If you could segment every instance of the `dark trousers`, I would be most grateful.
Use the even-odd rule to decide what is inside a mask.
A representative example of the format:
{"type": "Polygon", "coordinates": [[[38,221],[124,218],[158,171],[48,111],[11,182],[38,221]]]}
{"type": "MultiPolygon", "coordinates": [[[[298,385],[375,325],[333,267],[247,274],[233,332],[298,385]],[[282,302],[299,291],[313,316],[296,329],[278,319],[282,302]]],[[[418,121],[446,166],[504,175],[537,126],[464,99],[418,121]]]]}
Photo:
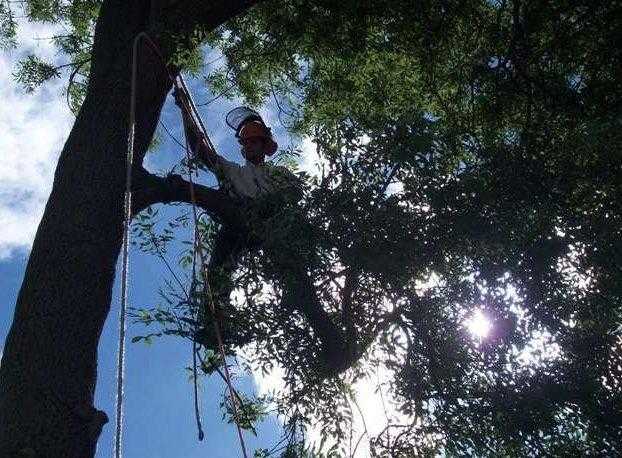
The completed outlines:
{"type": "MultiPolygon", "coordinates": [[[[222,311],[228,309],[229,299],[230,295],[233,289],[232,275],[246,246],[245,237],[233,228],[229,226],[222,226],[216,236],[215,244],[208,263],[208,280],[210,285],[211,295],[215,307],[217,311],[222,311]]],[[[205,304],[208,308],[205,312],[207,316],[211,315],[209,308],[209,304],[205,304]]]]}

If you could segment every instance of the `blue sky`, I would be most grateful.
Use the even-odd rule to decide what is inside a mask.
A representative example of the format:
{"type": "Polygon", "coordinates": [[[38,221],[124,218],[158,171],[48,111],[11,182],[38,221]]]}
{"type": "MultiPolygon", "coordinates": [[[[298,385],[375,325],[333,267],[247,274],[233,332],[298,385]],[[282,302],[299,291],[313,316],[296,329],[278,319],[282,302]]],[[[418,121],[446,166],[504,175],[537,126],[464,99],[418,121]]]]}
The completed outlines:
{"type": "MultiPolygon", "coordinates": [[[[204,457],[207,453],[214,458],[239,456],[237,434],[234,427],[222,422],[219,401],[224,385],[219,379],[203,380],[202,385],[202,411],[206,438],[202,443],[198,441],[193,410],[192,387],[183,368],[191,364],[191,349],[188,343],[169,338],[157,340],[150,346],[128,343],[126,357],[124,456],[129,458],[138,457],[204,457]]],[[[109,415],[111,421],[105,426],[99,442],[97,457],[112,457],[118,326],[118,287],[117,283],[111,312],[104,328],[99,349],[99,371],[95,405],[109,415]]],[[[3,303],[0,309],[0,344],[4,344],[12,316],[15,301],[27,260],[26,254],[22,252],[0,262],[0,288],[3,298],[3,303]]],[[[162,270],[151,258],[134,252],[131,261],[131,302],[135,305],[156,301],[157,280],[163,276],[162,270]]],[[[280,428],[276,418],[270,418],[261,424],[258,430],[258,439],[247,433],[245,437],[249,450],[262,446],[269,446],[279,434],[280,428]]],[[[236,382],[236,388],[243,390],[254,390],[253,381],[247,378],[236,382]]],[[[140,328],[129,326],[129,337],[140,332],[140,328]]]]}

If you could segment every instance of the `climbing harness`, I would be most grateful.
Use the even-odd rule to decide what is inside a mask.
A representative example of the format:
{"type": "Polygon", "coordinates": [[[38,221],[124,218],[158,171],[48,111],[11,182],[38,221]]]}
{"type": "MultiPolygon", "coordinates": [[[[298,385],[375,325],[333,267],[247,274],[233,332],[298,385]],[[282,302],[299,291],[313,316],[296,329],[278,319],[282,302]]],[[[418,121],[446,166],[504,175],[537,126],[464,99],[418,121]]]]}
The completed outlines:
{"type": "MultiPolygon", "coordinates": [[[[143,39],[154,52],[165,70],[184,109],[200,135],[200,139],[209,150],[216,152],[210,139],[193,100],[181,75],[171,73],[157,45],[146,32],[141,32],[134,39],[132,49],[132,67],[129,122],[128,147],[126,158],[126,176],[124,200],[124,211],[122,251],[121,300],[119,320],[119,334],[117,368],[116,407],[116,416],[114,454],[115,458],[122,458],[123,409],[126,323],[125,318],[128,299],[129,244],[129,234],[131,222],[132,190],[132,169],[134,153],[138,59],[139,44],[143,39]]],[[[201,264],[204,288],[202,297],[207,299],[212,315],[216,318],[216,311],[209,282],[209,274],[199,232],[199,218],[191,166],[189,168],[189,184],[194,224],[194,259],[198,253],[198,259],[201,264]]],[[[214,319],[213,323],[219,351],[224,365],[224,376],[229,392],[233,414],[244,458],[248,457],[241,429],[236,398],[237,394],[233,388],[227,362],[218,319],[214,319]]],[[[193,343],[195,411],[199,433],[199,440],[203,439],[198,406],[198,396],[196,382],[196,342],[193,343]]],[[[186,137],[186,155],[189,165],[191,161],[190,148],[186,137]]]]}

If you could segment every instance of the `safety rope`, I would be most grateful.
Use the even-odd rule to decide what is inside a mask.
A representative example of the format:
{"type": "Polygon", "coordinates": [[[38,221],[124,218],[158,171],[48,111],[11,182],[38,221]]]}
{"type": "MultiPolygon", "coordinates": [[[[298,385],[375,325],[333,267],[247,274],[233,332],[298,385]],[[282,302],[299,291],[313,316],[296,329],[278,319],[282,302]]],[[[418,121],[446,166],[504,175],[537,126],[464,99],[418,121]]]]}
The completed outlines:
{"type": "Polygon", "coordinates": [[[132,186],[132,172],[134,149],[136,101],[137,67],[137,57],[139,41],[146,35],[142,33],[135,37],[132,49],[132,66],[128,145],[128,149],[126,157],[126,178],[124,200],[124,210],[122,254],[121,302],[119,316],[119,334],[117,368],[116,405],[116,421],[114,451],[115,458],[121,458],[122,454],[123,406],[123,397],[125,354],[126,315],[127,305],[129,258],[129,235],[131,220],[132,186]]]}
{"type": "Polygon", "coordinates": [[[197,363],[197,348],[196,341],[193,341],[192,347],[193,359],[193,388],[194,402],[195,418],[197,426],[198,434],[198,438],[201,442],[204,438],[204,432],[202,427],[198,394],[198,386],[197,363]]]}
{"type": "MultiPolygon", "coordinates": [[[[193,389],[194,407],[195,419],[197,427],[199,441],[204,440],[204,435],[201,418],[199,402],[198,387],[197,358],[197,354],[198,350],[196,340],[193,340],[192,347],[193,371],[193,389]]],[[[193,298],[195,297],[196,289],[196,254],[193,249],[192,262],[191,283],[187,297],[189,304],[194,304],[193,298]]]]}
{"type": "MultiPolygon", "coordinates": [[[[218,347],[224,366],[224,373],[230,396],[232,409],[240,443],[244,458],[247,458],[247,453],[241,427],[240,428],[239,415],[237,405],[237,399],[232,385],[230,373],[226,360],[226,355],[219,324],[220,316],[217,315],[209,280],[209,273],[200,237],[196,195],[192,174],[190,149],[186,137],[186,157],[189,164],[189,185],[194,224],[194,250],[198,255],[202,273],[204,285],[203,298],[207,296],[210,309],[213,318],[212,322],[217,340],[218,347]]],[[[216,151],[204,127],[195,105],[182,77],[179,76],[180,85],[176,88],[182,91],[182,103],[186,101],[186,106],[192,110],[191,114],[193,120],[198,120],[200,126],[202,139],[211,150],[216,151]]]]}
{"type": "MultiPolygon", "coordinates": [[[[163,57],[155,43],[146,32],[141,32],[134,38],[132,50],[132,64],[128,148],[126,159],[126,181],[125,185],[122,258],[121,299],[119,322],[119,334],[117,368],[116,411],[116,419],[114,453],[115,458],[122,458],[123,400],[125,354],[126,316],[128,297],[129,243],[129,234],[131,222],[132,187],[132,171],[134,152],[136,108],[136,94],[139,44],[142,39],[146,41],[158,57],[176,91],[180,91],[184,95],[181,99],[182,107],[191,117],[195,128],[201,132],[200,139],[211,152],[215,150],[186,85],[181,75],[174,76],[169,70],[163,57]]],[[[233,413],[244,458],[248,458],[240,424],[235,393],[232,384],[221,334],[209,281],[209,274],[200,238],[196,196],[192,174],[190,149],[186,137],[186,153],[189,166],[189,184],[195,230],[194,250],[198,254],[202,269],[204,284],[203,297],[207,296],[209,305],[214,318],[213,323],[219,349],[224,366],[225,380],[229,391],[233,413]]],[[[199,432],[199,439],[202,440],[203,436],[198,409],[196,378],[195,372],[195,410],[199,432]]],[[[193,360],[196,369],[196,342],[193,342],[193,360]]]]}

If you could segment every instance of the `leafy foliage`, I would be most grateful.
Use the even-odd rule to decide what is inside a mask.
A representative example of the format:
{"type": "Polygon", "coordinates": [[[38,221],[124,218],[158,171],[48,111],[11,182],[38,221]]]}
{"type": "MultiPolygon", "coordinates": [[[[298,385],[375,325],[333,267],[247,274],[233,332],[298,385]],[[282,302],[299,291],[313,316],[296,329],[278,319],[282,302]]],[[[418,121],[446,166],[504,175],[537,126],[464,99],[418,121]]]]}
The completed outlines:
{"type": "Polygon", "coordinates": [[[0,49],[9,49],[16,46],[16,23],[15,18],[8,2],[4,0],[0,2],[0,49]]]}
{"type": "Polygon", "coordinates": [[[68,63],[60,64],[45,61],[36,55],[29,54],[19,62],[14,73],[16,80],[21,83],[27,92],[31,92],[50,79],[61,77],[63,69],[70,69],[66,91],[68,105],[74,113],[77,112],[85,95],[90,71],[90,63],[95,23],[98,16],[101,0],[31,0],[23,2],[0,1],[0,48],[14,48],[18,24],[15,19],[17,10],[27,21],[52,24],[63,32],[48,38],[55,45],[61,55],[67,58],[68,63]]]}
{"type": "Polygon", "coordinates": [[[18,64],[18,68],[15,75],[17,81],[23,85],[27,92],[32,92],[40,85],[51,79],[60,77],[60,73],[57,68],[41,60],[33,55],[29,55],[18,64]]]}
{"type": "MultiPolygon", "coordinates": [[[[347,443],[353,427],[352,388],[380,370],[388,380],[377,389],[392,400],[397,412],[381,433],[366,438],[373,456],[453,455],[510,456],[617,455],[622,450],[621,341],[622,208],[620,202],[622,98],[620,28],[622,13],[619,2],[429,1],[290,1],[272,0],[179,48],[178,63],[202,65],[195,48],[204,39],[223,54],[227,64],[204,78],[215,92],[229,91],[256,106],[271,99],[279,106],[280,118],[290,130],[314,140],[321,159],[320,173],[308,179],[302,203],[262,219],[258,232],[269,235],[245,255],[235,275],[236,299],[227,309],[227,352],[245,352],[250,367],[265,373],[282,367],[287,388],[276,394],[272,406],[286,421],[283,445],[257,455],[305,456],[315,452],[303,443],[308,426],[318,423],[334,454],[346,455],[354,448],[347,443]],[[320,364],[323,349],[319,332],[297,307],[313,298],[359,353],[342,375],[327,377],[320,364]],[[491,322],[491,334],[478,340],[467,331],[466,322],[475,311],[482,311],[491,322]],[[313,294],[293,297],[291,286],[302,273],[311,280],[313,294]]],[[[144,341],[163,333],[189,338],[197,333],[199,306],[207,287],[192,269],[194,262],[188,241],[179,261],[185,274],[162,287],[162,306],[136,311],[136,320],[164,328],[139,338],[144,341]]],[[[27,11],[34,20],[69,22],[71,33],[56,44],[76,62],[87,56],[98,2],[30,1],[27,11]]],[[[157,234],[153,212],[136,222],[143,248],[162,260],[184,217],[157,234]]],[[[214,375],[224,362],[209,348],[201,350],[204,372],[214,375]]],[[[8,2],[1,2],[0,11],[5,42],[15,36],[8,2]]],[[[53,74],[54,68],[34,59],[25,82],[53,74]]],[[[204,220],[201,243],[212,249],[216,226],[204,220]]],[[[248,428],[267,407],[249,403],[248,428]]]]}
{"type": "MultiPolygon", "coordinates": [[[[391,375],[390,393],[404,416],[370,442],[375,456],[411,456],[413,449],[421,453],[539,455],[612,453],[620,448],[620,397],[614,388],[620,344],[620,189],[620,119],[619,53],[607,44],[619,41],[620,5],[607,3],[439,2],[299,2],[270,2],[227,24],[209,41],[227,57],[227,65],[211,81],[235,82],[237,91],[253,104],[274,97],[288,126],[313,138],[323,161],[324,172],[310,184],[295,231],[271,221],[270,230],[277,246],[296,246],[285,254],[301,253],[323,306],[337,323],[353,326],[361,344],[372,342],[367,353],[343,378],[351,381],[380,366],[391,375]],[[478,343],[464,328],[469,315],[480,308],[492,323],[492,334],[478,343]]],[[[282,403],[323,425],[343,445],[350,417],[339,382],[315,374],[318,341],[303,317],[283,307],[284,286],[265,251],[249,255],[240,269],[238,283],[247,296],[235,310],[255,327],[254,362],[268,371],[276,363],[285,368],[288,388],[282,403]]]]}

